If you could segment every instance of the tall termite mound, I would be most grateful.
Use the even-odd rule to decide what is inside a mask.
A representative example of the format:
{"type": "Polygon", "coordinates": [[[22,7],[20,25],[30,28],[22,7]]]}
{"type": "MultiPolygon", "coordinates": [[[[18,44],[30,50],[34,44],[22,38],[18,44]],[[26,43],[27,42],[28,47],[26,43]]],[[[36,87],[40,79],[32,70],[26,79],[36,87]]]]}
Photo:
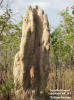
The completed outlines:
{"type": "Polygon", "coordinates": [[[16,96],[18,100],[42,100],[36,97],[40,95],[40,93],[44,91],[47,85],[48,76],[49,72],[49,26],[48,19],[46,14],[44,14],[44,11],[39,9],[38,9],[37,5],[35,8],[28,7],[28,8],[23,19],[22,34],[21,42],[20,47],[20,49],[18,53],[16,54],[14,63],[13,72],[14,77],[15,91],[16,96]]]}

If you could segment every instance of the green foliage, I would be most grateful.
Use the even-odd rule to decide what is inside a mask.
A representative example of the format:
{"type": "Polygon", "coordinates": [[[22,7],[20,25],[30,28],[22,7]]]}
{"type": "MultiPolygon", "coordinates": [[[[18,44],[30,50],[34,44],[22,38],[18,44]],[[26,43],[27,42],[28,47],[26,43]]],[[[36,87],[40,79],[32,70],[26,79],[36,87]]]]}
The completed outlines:
{"type": "Polygon", "coordinates": [[[53,32],[50,36],[50,60],[51,62],[49,63],[52,63],[52,67],[54,68],[51,68],[54,74],[55,83],[55,87],[56,89],[59,83],[59,88],[62,88],[63,80],[64,77],[65,79],[65,85],[70,86],[72,81],[71,69],[70,71],[69,72],[65,72],[66,69],[70,68],[70,70],[72,67],[73,66],[74,68],[74,65],[71,64],[74,64],[73,62],[74,60],[74,19],[73,15],[69,14],[69,10],[67,7],[65,11],[64,9],[60,14],[62,18],[62,20],[59,25],[53,32]],[[54,62],[54,66],[53,64],[54,62]]]}
{"type": "Polygon", "coordinates": [[[45,96],[49,96],[50,93],[50,89],[45,89],[44,94],[45,96]]]}
{"type": "Polygon", "coordinates": [[[6,91],[10,93],[13,88],[14,90],[14,85],[13,80],[10,80],[5,83],[6,84],[0,85],[0,93],[6,92],[6,91]]]}
{"type": "Polygon", "coordinates": [[[22,31],[21,32],[22,21],[16,24],[14,24],[12,20],[9,19],[7,22],[7,18],[8,18],[6,14],[4,14],[0,16],[0,71],[4,74],[1,76],[4,76],[3,81],[4,79],[4,83],[0,85],[0,93],[4,92],[8,91],[6,92],[11,92],[11,91],[13,88],[14,87],[13,80],[9,80],[8,82],[8,79],[13,79],[13,69],[14,57],[19,48],[19,44],[21,39],[21,35],[22,31]]]}
{"type": "Polygon", "coordinates": [[[74,16],[74,10],[73,8],[72,13],[74,16]]]}
{"type": "Polygon", "coordinates": [[[73,54],[74,42],[73,43],[74,37],[74,24],[73,20],[74,22],[74,17],[73,17],[69,14],[69,10],[67,7],[66,10],[61,12],[60,15],[62,16],[62,20],[60,24],[54,31],[51,35],[51,39],[50,37],[52,48],[53,46],[53,52],[54,54],[54,51],[56,56],[61,58],[63,61],[67,61],[69,59],[70,55],[72,55],[73,54]]]}

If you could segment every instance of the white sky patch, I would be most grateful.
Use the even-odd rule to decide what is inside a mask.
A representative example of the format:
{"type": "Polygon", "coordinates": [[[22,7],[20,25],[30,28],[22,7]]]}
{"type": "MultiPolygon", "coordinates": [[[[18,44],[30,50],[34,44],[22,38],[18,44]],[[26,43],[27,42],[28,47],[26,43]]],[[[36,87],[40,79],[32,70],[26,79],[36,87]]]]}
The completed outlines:
{"type": "Polygon", "coordinates": [[[58,9],[60,11],[66,8],[67,7],[72,7],[70,6],[74,5],[74,0],[50,0],[51,3],[50,8],[53,9],[58,9]]]}
{"type": "Polygon", "coordinates": [[[0,7],[0,15],[2,15],[4,13],[2,9],[0,7]]]}
{"type": "Polygon", "coordinates": [[[32,4],[33,6],[37,5],[42,8],[46,8],[45,9],[49,7],[50,5],[50,3],[48,2],[33,2],[32,4]]]}

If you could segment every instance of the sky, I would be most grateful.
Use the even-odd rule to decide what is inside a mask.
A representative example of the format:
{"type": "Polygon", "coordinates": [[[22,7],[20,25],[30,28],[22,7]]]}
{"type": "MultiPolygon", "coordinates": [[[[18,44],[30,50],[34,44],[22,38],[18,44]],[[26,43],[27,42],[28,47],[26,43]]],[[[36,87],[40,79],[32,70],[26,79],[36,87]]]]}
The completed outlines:
{"type": "Polygon", "coordinates": [[[40,6],[38,7],[42,9],[43,9],[48,16],[49,22],[50,26],[51,24],[52,29],[53,29],[58,26],[58,25],[60,22],[61,18],[59,14],[60,12],[61,11],[67,7],[72,8],[70,7],[74,5],[74,0],[7,0],[9,4],[10,8],[14,9],[12,10],[15,11],[16,21],[19,21],[21,17],[22,16],[23,16],[27,8],[27,6],[29,6],[30,5],[34,7],[36,5],[40,6]]]}

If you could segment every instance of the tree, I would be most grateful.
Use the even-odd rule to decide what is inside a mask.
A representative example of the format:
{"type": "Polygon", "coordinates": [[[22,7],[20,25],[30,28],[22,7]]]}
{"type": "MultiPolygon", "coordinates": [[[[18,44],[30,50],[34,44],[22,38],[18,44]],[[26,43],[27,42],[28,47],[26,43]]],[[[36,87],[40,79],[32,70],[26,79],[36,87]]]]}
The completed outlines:
{"type": "Polygon", "coordinates": [[[50,51],[53,50],[54,57],[53,55],[53,57],[55,61],[56,69],[55,68],[56,74],[56,78],[55,87],[57,88],[56,84],[57,84],[58,77],[60,76],[60,82],[59,80],[60,87],[58,88],[62,88],[62,82],[63,74],[66,68],[70,67],[71,68],[73,63],[74,57],[73,55],[74,53],[73,49],[74,51],[74,41],[73,43],[74,37],[74,32],[73,34],[74,30],[74,24],[73,22],[74,18],[73,16],[69,14],[69,10],[67,7],[66,10],[61,12],[60,15],[62,16],[62,20],[59,26],[55,29],[51,35],[51,39],[50,37],[51,42],[49,43],[51,43],[50,47],[51,45],[50,51]],[[58,72],[59,69],[59,74],[58,72]]]}
{"type": "Polygon", "coordinates": [[[11,15],[13,12],[9,9],[8,9],[1,15],[0,16],[0,73],[2,73],[0,83],[0,92],[4,91],[2,92],[4,92],[12,89],[13,87],[12,88],[13,84],[13,66],[14,56],[16,53],[18,49],[21,37],[21,27],[22,21],[18,22],[20,23],[14,24],[13,21],[11,19],[11,15]],[[2,89],[6,88],[5,89],[5,90],[2,89]]]}

